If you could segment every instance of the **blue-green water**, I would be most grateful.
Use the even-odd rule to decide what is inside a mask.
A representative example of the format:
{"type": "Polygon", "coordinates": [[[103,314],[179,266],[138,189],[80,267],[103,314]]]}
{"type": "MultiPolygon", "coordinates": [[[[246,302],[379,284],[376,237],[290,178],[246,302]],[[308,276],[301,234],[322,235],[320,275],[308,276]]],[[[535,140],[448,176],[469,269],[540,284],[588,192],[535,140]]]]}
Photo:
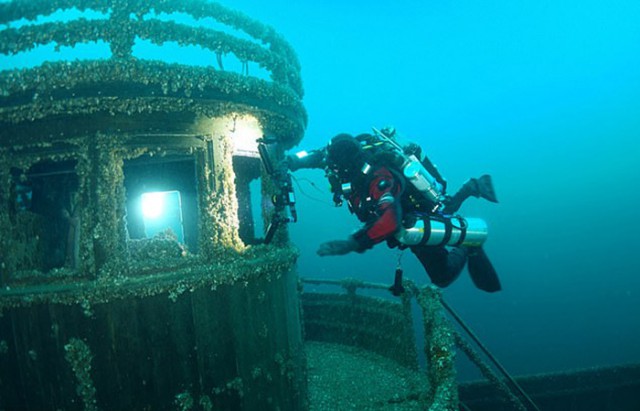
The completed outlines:
{"type": "MultiPolygon", "coordinates": [[[[461,210],[465,215],[485,217],[490,225],[490,237],[486,247],[503,281],[504,291],[490,296],[475,289],[465,274],[444,295],[513,374],[532,373],[640,361],[640,268],[639,249],[640,165],[640,2],[622,0],[609,4],[595,1],[445,2],[402,1],[398,2],[262,2],[246,0],[225,3],[277,28],[294,46],[302,63],[309,123],[303,148],[318,147],[339,132],[358,133],[389,124],[424,147],[454,190],[469,177],[492,173],[501,204],[496,205],[470,198],[461,210]]],[[[345,208],[334,209],[327,193],[323,205],[298,193],[300,222],[290,228],[301,251],[300,271],[303,276],[340,277],[348,275],[372,281],[391,282],[398,254],[382,245],[362,255],[320,258],[314,252],[320,242],[343,238],[359,225],[345,208]]],[[[410,252],[402,258],[407,276],[423,284],[428,279],[410,252]]],[[[327,187],[320,171],[297,174],[327,187]]],[[[322,198],[303,181],[304,191],[322,198]]]]}
{"type": "MultiPolygon", "coordinates": [[[[640,169],[640,3],[630,0],[605,3],[593,1],[446,2],[274,1],[240,0],[222,2],[276,28],[293,45],[300,59],[306,93],[304,103],[309,113],[309,126],[301,147],[310,149],[325,144],[330,137],[340,132],[361,133],[373,126],[394,125],[402,134],[421,144],[455,190],[469,177],[491,173],[501,202],[497,205],[470,199],[461,210],[466,215],[486,218],[492,230],[486,248],[502,278],[504,291],[491,296],[476,290],[465,275],[445,292],[446,297],[510,371],[520,374],[640,361],[640,268],[639,249],[640,169]]],[[[345,208],[334,209],[328,192],[317,194],[304,177],[326,188],[321,172],[302,172],[297,175],[305,192],[324,200],[321,204],[298,191],[300,222],[291,226],[292,238],[301,249],[300,274],[309,277],[353,277],[376,282],[391,282],[398,255],[383,245],[362,255],[322,258],[315,256],[315,248],[323,241],[344,238],[359,225],[345,208]]],[[[402,259],[407,277],[426,284],[427,277],[409,252],[402,259]]],[[[16,64],[15,60],[2,59],[0,67],[16,64]]]]}

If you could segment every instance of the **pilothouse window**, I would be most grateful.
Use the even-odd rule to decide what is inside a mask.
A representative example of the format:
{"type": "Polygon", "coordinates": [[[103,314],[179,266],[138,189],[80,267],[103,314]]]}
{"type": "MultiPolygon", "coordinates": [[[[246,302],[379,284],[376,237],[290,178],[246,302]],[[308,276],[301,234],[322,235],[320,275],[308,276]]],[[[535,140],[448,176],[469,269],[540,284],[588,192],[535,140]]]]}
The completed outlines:
{"type": "Polygon", "coordinates": [[[61,161],[46,160],[37,163],[25,170],[16,168],[12,169],[11,199],[10,208],[14,223],[13,237],[21,244],[15,255],[18,271],[33,270],[44,272],[60,268],[77,268],[78,262],[80,225],[79,185],[75,160],[61,161]]]}
{"type": "Polygon", "coordinates": [[[141,197],[141,205],[144,227],[144,233],[146,238],[151,238],[170,229],[180,243],[184,243],[184,235],[182,209],[182,205],[180,191],[174,191],[150,192],[143,193],[141,197]]]}
{"type": "Polygon", "coordinates": [[[195,165],[195,160],[193,156],[176,156],[163,157],[145,156],[125,161],[124,166],[124,183],[126,191],[126,226],[129,240],[151,239],[155,237],[168,235],[184,246],[192,253],[197,253],[198,228],[197,183],[195,165]]]}

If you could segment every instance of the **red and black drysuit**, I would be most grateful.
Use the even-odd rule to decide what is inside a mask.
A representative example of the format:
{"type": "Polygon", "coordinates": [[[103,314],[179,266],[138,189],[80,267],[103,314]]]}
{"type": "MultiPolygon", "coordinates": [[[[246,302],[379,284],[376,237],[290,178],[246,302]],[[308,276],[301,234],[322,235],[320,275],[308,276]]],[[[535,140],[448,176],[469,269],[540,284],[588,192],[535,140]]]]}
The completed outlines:
{"type": "MultiPolygon", "coordinates": [[[[402,197],[404,190],[405,179],[386,167],[378,167],[356,179],[352,184],[352,191],[346,198],[351,212],[355,214],[365,225],[352,236],[359,246],[355,251],[362,252],[383,241],[388,240],[391,247],[397,245],[394,235],[400,228],[403,220],[402,197]]],[[[459,275],[467,260],[467,250],[461,247],[427,246],[412,246],[411,251],[416,255],[434,284],[444,288],[452,283],[459,275]]]]}

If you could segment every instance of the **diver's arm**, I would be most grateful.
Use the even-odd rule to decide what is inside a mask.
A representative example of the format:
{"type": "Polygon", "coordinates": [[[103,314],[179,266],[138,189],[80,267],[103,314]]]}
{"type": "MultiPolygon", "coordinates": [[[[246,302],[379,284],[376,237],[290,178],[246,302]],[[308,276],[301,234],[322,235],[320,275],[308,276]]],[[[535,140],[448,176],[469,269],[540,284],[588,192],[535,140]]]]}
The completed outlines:
{"type": "Polygon", "coordinates": [[[334,249],[339,249],[343,255],[351,251],[362,252],[385,240],[396,232],[402,219],[402,212],[400,202],[400,196],[402,192],[402,184],[386,167],[375,171],[374,177],[369,186],[369,196],[375,203],[375,208],[372,219],[365,224],[362,228],[352,235],[345,241],[324,243],[318,251],[319,255],[334,255],[338,253],[329,253],[334,249]]]}
{"type": "Polygon", "coordinates": [[[294,171],[305,168],[310,169],[323,169],[325,166],[326,149],[320,149],[307,152],[303,151],[293,154],[286,155],[286,163],[289,170],[294,171]]]}
{"type": "Polygon", "coordinates": [[[391,193],[385,193],[376,206],[376,213],[377,217],[352,235],[353,239],[357,242],[358,246],[355,251],[361,252],[372,247],[376,244],[385,240],[397,231],[402,217],[402,213],[399,202],[391,193]]]}
{"type": "Polygon", "coordinates": [[[337,240],[326,242],[320,245],[319,249],[317,250],[317,254],[321,256],[342,255],[349,253],[358,249],[359,245],[353,237],[350,237],[346,240],[337,240]]]}

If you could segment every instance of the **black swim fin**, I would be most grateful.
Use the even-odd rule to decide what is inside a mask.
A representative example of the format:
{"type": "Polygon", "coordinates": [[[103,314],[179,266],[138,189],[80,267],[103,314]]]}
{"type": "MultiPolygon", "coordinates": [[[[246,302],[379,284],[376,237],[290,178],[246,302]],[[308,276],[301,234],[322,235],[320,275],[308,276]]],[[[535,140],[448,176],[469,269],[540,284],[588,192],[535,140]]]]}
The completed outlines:
{"type": "Polygon", "coordinates": [[[472,178],[466,181],[460,189],[452,196],[448,196],[445,202],[444,212],[450,214],[456,213],[464,201],[471,196],[483,198],[495,203],[498,202],[490,175],[484,175],[478,178],[472,178]]]}
{"type": "Polygon", "coordinates": [[[487,200],[491,202],[497,203],[498,202],[496,194],[493,185],[492,180],[490,175],[483,175],[476,180],[477,184],[477,194],[478,196],[487,200]]]}
{"type": "Polygon", "coordinates": [[[482,248],[483,247],[468,247],[468,271],[473,282],[477,288],[487,292],[496,292],[502,289],[500,281],[496,272],[488,257],[482,248]]]}

